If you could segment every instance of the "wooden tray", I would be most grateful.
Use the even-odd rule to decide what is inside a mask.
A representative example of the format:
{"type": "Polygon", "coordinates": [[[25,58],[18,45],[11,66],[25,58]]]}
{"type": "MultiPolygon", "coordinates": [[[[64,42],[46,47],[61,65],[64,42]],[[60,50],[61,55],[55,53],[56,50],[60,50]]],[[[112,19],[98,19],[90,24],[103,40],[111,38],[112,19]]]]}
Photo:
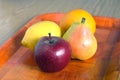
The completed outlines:
{"type": "Polygon", "coordinates": [[[96,37],[98,42],[98,48],[95,56],[88,60],[84,61],[75,60],[71,60],[70,62],[62,71],[53,73],[46,73],[41,71],[37,66],[34,59],[33,52],[26,48],[21,45],[21,40],[27,28],[36,22],[43,20],[50,20],[56,22],[58,25],[61,19],[64,15],[63,13],[50,13],[48,14],[38,15],[30,21],[23,27],[12,37],[5,43],[0,47],[0,80],[120,80],[120,19],[104,17],[94,16],[95,19],[97,24],[97,30],[95,34],[96,37]]]}

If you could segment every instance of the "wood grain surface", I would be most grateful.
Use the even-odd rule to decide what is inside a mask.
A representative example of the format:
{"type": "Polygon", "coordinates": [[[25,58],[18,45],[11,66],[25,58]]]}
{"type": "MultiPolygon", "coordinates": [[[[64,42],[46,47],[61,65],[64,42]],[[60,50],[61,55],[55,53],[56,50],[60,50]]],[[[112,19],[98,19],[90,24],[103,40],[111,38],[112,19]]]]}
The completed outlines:
{"type": "Polygon", "coordinates": [[[119,80],[120,78],[120,19],[115,18],[105,17],[96,16],[94,17],[97,24],[97,30],[95,34],[96,39],[97,37],[98,44],[98,48],[95,56],[90,59],[85,61],[75,60],[71,60],[67,66],[62,70],[58,72],[52,73],[47,73],[43,72],[38,68],[34,59],[34,53],[28,49],[22,46],[20,42],[24,34],[24,33],[28,27],[38,21],[47,19],[49,20],[55,21],[58,25],[59,23],[59,22],[64,15],[65,14],[59,13],[52,13],[48,14],[45,14],[37,16],[31,20],[24,26],[12,37],[2,46],[0,48],[0,57],[3,57],[1,58],[0,59],[0,79],[3,80],[119,80]],[[52,18],[51,20],[51,16],[54,16],[53,20],[52,18]]]}

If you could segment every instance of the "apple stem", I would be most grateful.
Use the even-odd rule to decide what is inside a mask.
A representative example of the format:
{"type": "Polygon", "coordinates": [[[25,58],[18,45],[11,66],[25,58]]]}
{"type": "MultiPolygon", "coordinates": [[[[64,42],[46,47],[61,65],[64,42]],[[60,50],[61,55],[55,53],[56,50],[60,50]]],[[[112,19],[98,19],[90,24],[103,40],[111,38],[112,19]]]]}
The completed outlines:
{"type": "Polygon", "coordinates": [[[86,19],[83,17],[81,23],[84,24],[86,19]]]}
{"type": "Polygon", "coordinates": [[[51,39],[51,33],[48,33],[49,37],[49,43],[53,43],[53,41],[51,39]]]}
{"type": "Polygon", "coordinates": [[[51,38],[51,33],[48,33],[50,40],[51,38]]]}

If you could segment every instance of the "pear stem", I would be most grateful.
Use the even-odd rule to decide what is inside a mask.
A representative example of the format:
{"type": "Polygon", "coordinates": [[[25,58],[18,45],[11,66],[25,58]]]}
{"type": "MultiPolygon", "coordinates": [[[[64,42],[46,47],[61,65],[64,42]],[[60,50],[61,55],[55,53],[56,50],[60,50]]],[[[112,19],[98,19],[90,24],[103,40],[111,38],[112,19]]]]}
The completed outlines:
{"type": "Polygon", "coordinates": [[[54,42],[51,40],[51,33],[48,33],[49,37],[49,42],[50,44],[54,42]]]}
{"type": "Polygon", "coordinates": [[[86,19],[83,17],[81,21],[82,24],[84,24],[86,19]]]}

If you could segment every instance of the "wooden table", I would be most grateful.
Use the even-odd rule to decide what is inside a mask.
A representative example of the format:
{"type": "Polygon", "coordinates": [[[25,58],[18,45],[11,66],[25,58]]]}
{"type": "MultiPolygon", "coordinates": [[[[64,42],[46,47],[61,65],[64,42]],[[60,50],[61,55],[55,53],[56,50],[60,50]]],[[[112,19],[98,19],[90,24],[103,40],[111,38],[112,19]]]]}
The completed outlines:
{"type": "Polygon", "coordinates": [[[120,18],[120,7],[119,5],[120,1],[116,0],[88,0],[90,1],[84,0],[75,0],[63,1],[59,0],[51,2],[50,0],[44,0],[42,1],[38,0],[20,1],[20,0],[15,2],[14,0],[0,0],[0,10],[1,8],[0,17],[0,44],[3,46],[0,46],[0,79],[3,80],[74,80],[119,80],[120,78],[120,18]],[[77,8],[81,8],[87,10],[93,14],[97,24],[97,30],[95,34],[96,37],[98,41],[98,49],[95,56],[92,58],[86,61],[71,60],[67,67],[61,71],[56,73],[45,73],[40,70],[35,63],[33,53],[28,49],[22,46],[20,43],[25,31],[34,21],[39,20],[40,15],[41,14],[55,12],[61,12],[63,13],[70,10],[77,8]],[[105,17],[100,17],[102,16],[107,16],[105,17]],[[114,17],[115,18],[110,18],[110,17],[114,17]]]}

